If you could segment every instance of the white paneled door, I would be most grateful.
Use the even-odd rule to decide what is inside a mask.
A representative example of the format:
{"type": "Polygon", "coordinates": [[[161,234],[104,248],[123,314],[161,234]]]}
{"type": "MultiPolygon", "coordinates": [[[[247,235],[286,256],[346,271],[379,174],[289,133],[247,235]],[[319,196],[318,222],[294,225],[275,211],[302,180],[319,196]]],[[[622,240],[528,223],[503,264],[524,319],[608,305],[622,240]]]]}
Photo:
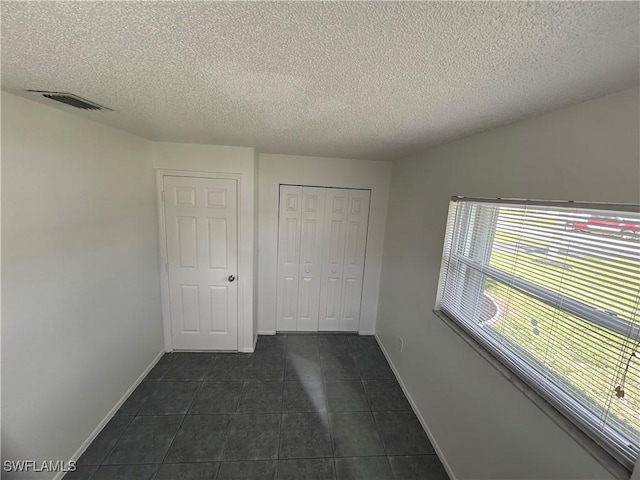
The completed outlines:
{"type": "Polygon", "coordinates": [[[340,324],[340,331],[357,331],[359,323],[360,316],[364,269],[370,198],[370,191],[350,191],[348,196],[345,249],[343,267],[340,324]]]}
{"type": "Polygon", "coordinates": [[[345,253],[348,197],[350,191],[345,189],[327,189],[326,202],[326,207],[324,223],[323,260],[321,279],[321,296],[319,308],[319,330],[328,331],[340,331],[341,307],[343,284],[343,272],[345,253]]]}
{"type": "Polygon", "coordinates": [[[369,190],[358,190],[282,185],[280,191],[277,291],[277,331],[357,331],[359,325],[370,195],[369,190]]]}
{"type": "Polygon", "coordinates": [[[297,330],[306,331],[318,331],[318,307],[320,295],[320,283],[322,263],[322,228],[325,200],[325,188],[302,187],[301,230],[299,272],[297,330]]]}
{"type": "Polygon", "coordinates": [[[237,180],[205,178],[164,176],[164,206],[167,249],[171,324],[173,348],[179,350],[237,350],[238,295],[237,268],[237,180]]]}
{"type": "Polygon", "coordinates": [[[302,187],[290,186],[281,186],[280,191],[278,251],[277,306],[277,331],[293,331],[297,329],[298,294],[302,205],[302,187]]]}

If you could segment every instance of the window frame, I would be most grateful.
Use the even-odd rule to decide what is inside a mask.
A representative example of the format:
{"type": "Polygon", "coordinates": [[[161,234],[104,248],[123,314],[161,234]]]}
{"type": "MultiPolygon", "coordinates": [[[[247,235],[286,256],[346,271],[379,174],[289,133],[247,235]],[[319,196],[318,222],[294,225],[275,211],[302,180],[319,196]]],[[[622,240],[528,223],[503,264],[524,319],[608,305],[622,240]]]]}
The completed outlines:
{"type": "MultiPolygon", "coordinates": [[[[486,278],[492,278],[558,310],[575,316],[616,333],[635,338],[640,335],[640,327],[622,319],[614,317],[585,304],[532,282],[507,273],[489,265],[487,259],[483,259],[484,264],[453,252],[457,251],[455,241],[477,235],[473,228],[467,228],[458,239],[458,222],[473,222],[468,216],[472,209],[465,209],[462,215],[451,216],[450,202],[436,300],[435,314],[440,318],[514,384],[541,409],[582,445],[617,478],[626,479],[633,475],[632,479],[640,478],[640,451],[636,451],[635,465],[623,452],[597,431],[597,418],[593,415],[594,423],[586,422],[585,416],[592,415],[584,405],[577,414],[575,406],[580,407],[581,402],[567,394],[559,388],[545,389],[534,377],[538,375],[533,366],[527,366],[527,360],[516,355],[506,355],[485,338],[467,325],[467,321],[458,319],[442,303],[448,272],[448,266],[451,261],[486,278]]],[[[563,209],[577,208],[640,213],[640,205],[603,203],[490,198],[474,198],[453,196],[451,202],[488,203],[501,205],[555,207],[563,209]]],[[[465,290],[469,275],[465,273],[460,284],[454,288],[456,298],[470,291],[465,290]]],[[[485,256],[490,256],[493,248],[486,248],[485,256]]],[[[490,221],[489,224],[494,231],[497,221],[490,221]]],[[[487,231],[487,238],[494,238],[491,233],[487,231]]]]}

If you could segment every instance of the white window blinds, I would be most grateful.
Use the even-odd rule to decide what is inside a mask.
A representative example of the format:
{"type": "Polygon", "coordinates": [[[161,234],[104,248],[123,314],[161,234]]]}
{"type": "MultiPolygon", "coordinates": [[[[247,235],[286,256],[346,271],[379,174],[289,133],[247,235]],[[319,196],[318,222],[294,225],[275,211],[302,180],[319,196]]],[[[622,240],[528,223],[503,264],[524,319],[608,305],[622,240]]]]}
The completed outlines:
{"type": "Polygon", "coordinates": [[[579,205],[566,202],[553,203],[454,198],[450,206],[437,306],[498,358],[630,469],[637,460],[640,444],[640,215],[638,206],[579,205]]]}

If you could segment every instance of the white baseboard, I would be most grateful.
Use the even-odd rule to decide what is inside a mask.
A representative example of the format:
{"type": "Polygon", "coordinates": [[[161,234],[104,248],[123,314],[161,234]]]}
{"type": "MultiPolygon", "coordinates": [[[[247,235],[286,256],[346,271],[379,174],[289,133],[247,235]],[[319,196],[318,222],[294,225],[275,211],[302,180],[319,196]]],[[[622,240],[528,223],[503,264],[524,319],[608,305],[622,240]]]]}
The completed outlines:
{"type": "Polygon", "coordinates": [[[255,349],[257,342],[259,333],[256,333],[253,337],[252,347],[245,347],[239,350],[239,352],[244,353],[252,353],[256,350],[255,349]]]}
{"type": "MultiPolygon", "coordinates": [[[[157,355],[130,387],[107,414],[76,452],[75,452],[69,460],[76,462],[85,451],[91,443],[98,435],[115,414],[122,405],[128,398],[165,353],[164,349],[157,354],[157,355]]],[[[54,476],[53,480],[61,480],[66,472],[59,472],[54,476]]]]}
{"type": "Polygon", "coordinates": [[[375,338],[392,370],[401,388],[409,402],[412,409],[426,433],[429,440],[433,446],[439,459],[448,475],[451,480],[456,480],[455,476],[427,424],[413,399],[403,382],[396,368],[377,334],[374,334],[375,338]]]}
{"type": "MultiPolygon", "coordinates": [[[[258,331],[258,335],[275,335],[278,333],[275,331],[270,331],[272,330],[266,331],[267,330],[263,331],[258,331]]],[[[375,335],[375,332],[371,331],[359,331],[361,332],[356,332],[360,335],[375,335]]],[[[329,332],[332,333],[356,333],[354,332],[329,332]]],[[[327,333],[325,332],[315,332],[318,333],[327,333]]],[[[303,333],[305,332],[301,332],[299,333],[303,333]]]]}

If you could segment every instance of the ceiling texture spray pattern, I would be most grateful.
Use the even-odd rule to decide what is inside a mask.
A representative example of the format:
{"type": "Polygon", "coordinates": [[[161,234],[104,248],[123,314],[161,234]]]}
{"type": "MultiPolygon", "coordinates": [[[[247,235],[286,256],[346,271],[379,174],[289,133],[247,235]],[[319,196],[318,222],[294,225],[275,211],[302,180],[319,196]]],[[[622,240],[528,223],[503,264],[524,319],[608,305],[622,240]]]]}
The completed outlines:
{"type": "Polygon", "coordinates": [[[639,84],[639,4],[635,2],[239,2],[1,2],[2,25],[2,89],[44,102],[51,102],[24,91],[30,89],[69,92],[111,108],[114,112],[73,112],[154,140],[256,147],[261,152],[390,160],[460,137],[639,84]]]}

